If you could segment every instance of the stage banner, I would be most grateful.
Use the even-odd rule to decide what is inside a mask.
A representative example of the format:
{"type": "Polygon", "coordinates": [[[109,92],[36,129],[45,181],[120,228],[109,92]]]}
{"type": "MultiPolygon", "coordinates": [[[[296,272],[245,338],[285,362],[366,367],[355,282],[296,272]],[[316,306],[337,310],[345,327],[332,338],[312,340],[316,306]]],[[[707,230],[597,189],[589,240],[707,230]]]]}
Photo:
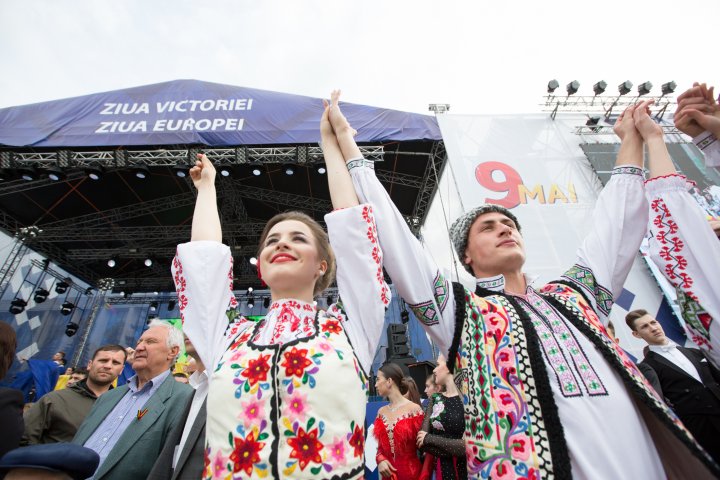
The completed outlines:
{"type": "MultiPolygon", "coordinates": [[[[584,124],[585,119],[580,117],[551,120],[548,116],[539,114],[506,116],[440,115],[438,119],[449,159],[423,230],[423,238],[441,266],[453,264],[446,230],[461,213],[484,203],[498,204],[512,210],[521,223],[527,256],[525,271],[539,285],[556,278],[576,262],[576,251],[590,227],[595,203],[602,186],[580,147],[580,138],[572,133],[575,125],[584,124]]],[[[611,315],[621,345],[633,355],[640,356],[644,343],[633,338],[623,320],[627,311],[643,307],[667,324],[668,334],[681,343],[685,342],[682,330],[639,254],[622,293],[616,300],[611,315]]],[[[456,273],[464,282],[473,283],[458,263],[450,274],[456,273]]]]}
{"type": "MultiPolygon", "coordinates": [[[[218,146],[287,144],[311,144],[320,141],[318,123],[323,110],[322,99],[194,80],[178,80],[169,82],[34,104],[0,109],[0,144],[9,146],[46,147],[91,147],[169,145],[185,145],[192,144],[218,146]]],[[[358,132],[357,142],[372,142],[418,140],[440,140],[440,134],[435,117],[348,103],[343,105],[343,111],[358,132]]]]}

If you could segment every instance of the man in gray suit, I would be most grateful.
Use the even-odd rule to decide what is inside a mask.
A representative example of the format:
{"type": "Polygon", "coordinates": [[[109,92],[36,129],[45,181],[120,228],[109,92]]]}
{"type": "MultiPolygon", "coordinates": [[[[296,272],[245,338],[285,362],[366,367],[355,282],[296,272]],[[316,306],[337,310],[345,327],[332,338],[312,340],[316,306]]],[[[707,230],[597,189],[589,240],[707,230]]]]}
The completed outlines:
{"type": "Polygon", "coordinates": [[[188,355],[195,360],[197,367],[196,371],[189,377],[189,383],[195,390],[195,394],[188,403],[183,416],[184,422],[179,422],[170,434],[147,480],[201,479],[203,475],[204,466],[205,431],[206,417],[206,399],[208,391],[208,377],[203,364],[194,347],[187,337],[185,337],[185,348],[188,355]]]}
{"type": "Polygon", "coordinates": [[[132,366],[136,373],[126,384],[107,393],[100,397],[79,429],[73,441],[97,452],[100,457],[100,464],[93,477],[95,480],[134,479],[146,478],[163,446],[165,440],[177,423],[181,421],[183,410],[193,391],[189,386],[175,381],[170,374],[170,368],[179,352],[183,334],[169,323],[155,320],[151,322],[138,341],[132,366]]]}

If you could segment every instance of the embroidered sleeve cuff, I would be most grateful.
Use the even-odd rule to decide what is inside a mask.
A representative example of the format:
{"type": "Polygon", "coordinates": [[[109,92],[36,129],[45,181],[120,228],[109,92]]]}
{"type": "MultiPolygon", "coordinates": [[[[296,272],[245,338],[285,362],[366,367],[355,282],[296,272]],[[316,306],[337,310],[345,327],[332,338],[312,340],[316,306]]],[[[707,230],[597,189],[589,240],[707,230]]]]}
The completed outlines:
{"type": "Polygon", "coordinates": [[[701,134],[693,138],[693,142],[699,149],[703,151],[713,144],[717,142],[717,138],[710,132],[706,131],[701,134]]]}
{"type": "Polygon", "coordinates": [[[349,172],[356,168],[365,167],[374,170],[374,162],[370,160],[365,159],[362,157],[358,158],[352,159],[346,162],[347,167],[349,172]]]}
{"type": "Polygon", "coordinates": [[[640,167],[629,165],[623,165],[614,167],[612,171],[612,175],[635,175],[644,178],[644,169],[640,167]]]}
{"type": "Polygon", "coordinates": [[[694,184],[693,182],[688,180],[684,175],[678,174],[672,174],[653,178],[646,180],[646,192],[649,197],[655,197],[663,193],[674,191],[680,191],[687,192],[694,184]]]}

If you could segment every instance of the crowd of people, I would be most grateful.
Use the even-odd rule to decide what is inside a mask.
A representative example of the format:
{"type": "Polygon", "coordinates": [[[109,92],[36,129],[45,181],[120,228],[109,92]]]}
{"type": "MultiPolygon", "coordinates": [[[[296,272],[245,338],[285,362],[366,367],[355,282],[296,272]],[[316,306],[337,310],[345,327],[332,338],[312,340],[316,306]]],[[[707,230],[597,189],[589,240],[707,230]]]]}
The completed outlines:
{"type": "MultiPolygon", "coordinates": [[[[720,326],[720,297],[714,285],[720,269],[720,241],[669,157],[662,129],[649,115],[650,100],[629,106],[614,123],[621,142],[613,174],[597,201],[591,230],[578,250],[576,263],[546,285],[533,285],[523,270],[526,258],[522,227],[512,211],[497,205],[480,205],[457,218],[449,232],[460,263],[477,281],[472,289],[446,278],[411,231],[355,142],[356,132],[342,113],[337,90],[324,105],[320,132],[333,211],[325,216],[327,232],[312,218],[296,211],[278,214],[266,224],[257,250],[258,274],[270,290],[271,302],[266,316],[258,322],[225,313],[238,306],[232,290],[232,250],[223,244],[212,162],[202,153],[189,173],[198,192],[189,243],[179,244],[172,268],[184,333],[164,322],[151,321],[133,352],[133,376],[123,386],[109,388],[124,368],[127,352],[114,344],[97,349],[87,367],[87,378],[42,398],[26,413],[24,433],[29,444],[65,443],[68,458],[94,453],[93,471],[79,470],[72,478],[117,479],[140,478],[362,478],[365,473],[366,408],[369,376],[391,295],[382,268],[442,354],[424,388],[428,398],[423,406],[417,387],[398,365],[385,363],[376,374],[375,390],[388,401],[374,420],[377,471],[382,477],[400,479],[539,478],[715,478],[720,475],[718,441],[720,430],[720,326]],[[637,365],[608,332],[609,312],[622,289],[642,240],[649,234],[650,255],[675,287],[688,335],[701,349],[679,349],[657,330],[657,322],[645,311],[630,312],[626,325],[649,345],[648,355],[637,365]],[[171,369],[183,344],[197,367],[191,375],[172,376],[171,369]],[[341,302],[320,310],[312,300],[336,280],[341,302]],[[649,178],[645,180],[645,148],[649,178]]],[[[720,164],[720,111],[712,89],[698,83],[678,98],[675,125],[693,138],[711,166],[720,164]]],[[[34,445],[9,452],[0,462],[0,469],[27,468],[34,445]]],[[[0,389],[0,401],[13,396],[0,389]]]]}

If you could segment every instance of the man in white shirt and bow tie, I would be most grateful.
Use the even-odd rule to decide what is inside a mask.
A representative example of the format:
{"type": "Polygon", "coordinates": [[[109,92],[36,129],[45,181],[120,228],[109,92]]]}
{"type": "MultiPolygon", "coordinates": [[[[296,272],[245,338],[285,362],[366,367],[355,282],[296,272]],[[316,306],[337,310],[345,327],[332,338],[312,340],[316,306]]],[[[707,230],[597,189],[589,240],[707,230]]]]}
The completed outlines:
{"type": "Polygon", "coordinates": [[[628,312],[625,323],[631,328],[633,336],[642,339],[648,343],[648,350],[639,367],[655,389],[666,401],[698,441],[716,461],[720,462],[720,372],[699,349],[679,347],[666,336],[661,324],[643,309],[628,312]]]}

